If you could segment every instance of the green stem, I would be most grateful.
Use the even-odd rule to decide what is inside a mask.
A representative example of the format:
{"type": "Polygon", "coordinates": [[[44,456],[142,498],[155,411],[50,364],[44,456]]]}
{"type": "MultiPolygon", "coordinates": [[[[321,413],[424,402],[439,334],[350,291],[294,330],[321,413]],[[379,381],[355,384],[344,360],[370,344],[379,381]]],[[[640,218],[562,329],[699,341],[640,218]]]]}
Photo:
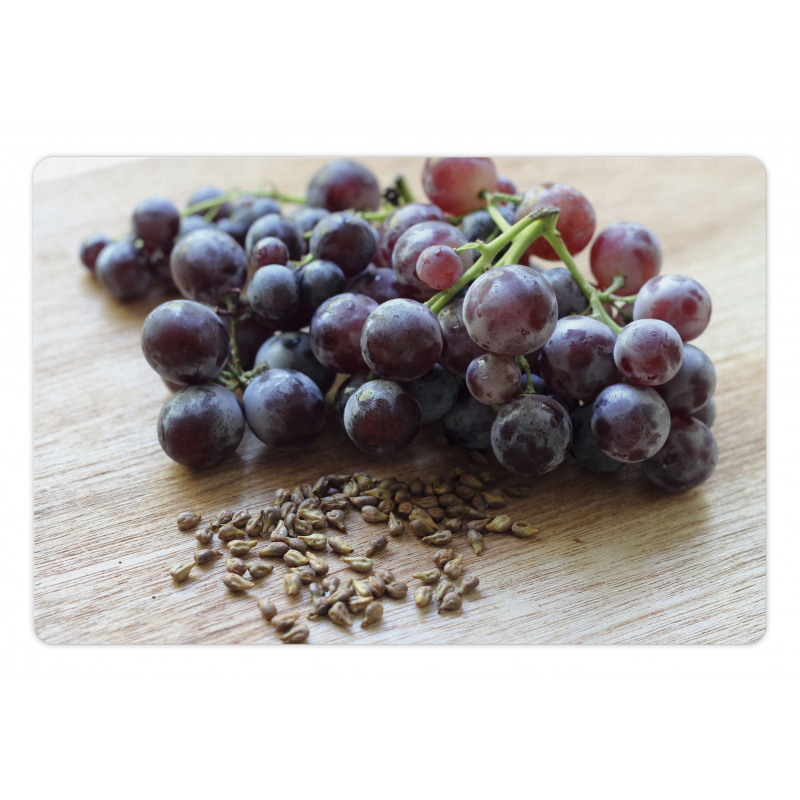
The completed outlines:
{"type": "Polygon", "coordinates": [[[495,205],[489,204],[487,207],[487,211],[498,228],[502,232],[506,231],[512,226],[495,205]]]}
{"type": "Polygon", "coordinates": [[[239,320],[237,312],[238,303],[236,297],[232,294],[225,294],[222,299],[231,319],[230,334],[230,356],[229,365],[235,377],[238,379],[242,376],[242,370],[240,362],[238,343],[238,330],[239,320]]]}
{"type": "Polygon", "coordinates": [[[516,362],[524,372],[526,376],[526,386],[524,394],[535,394],[535,391],[533,387],[532,375],[529,363],[526,357],[521,355],[515,357],[516,362]]]}
{"type": "Polygon", "coordinates": [[[406,180],[402,174],[396,177],[394,187],[403,203],[403,204],[416,202],[406,180]]]}

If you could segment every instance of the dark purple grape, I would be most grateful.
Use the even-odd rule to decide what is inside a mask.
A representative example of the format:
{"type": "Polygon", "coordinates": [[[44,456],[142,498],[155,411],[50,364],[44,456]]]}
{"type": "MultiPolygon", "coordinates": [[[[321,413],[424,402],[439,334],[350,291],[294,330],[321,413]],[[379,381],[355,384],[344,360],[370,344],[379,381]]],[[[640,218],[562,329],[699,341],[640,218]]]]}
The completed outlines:
{"type": "Polygon", "coordinates": [[[185,466],[200,469],[214,466],[232,454],[239,445],[245,430],[245,419],[239,399],[232,391],[217,384],[202,384],[181,389],[171,396],[162,407],[157,424],[158,439],[164,452],[173,460],[185,466]]]}
{"type": "Polygon", "coordinates": [[[272,214],[281,214],[281,208],[279,202],[273,198],[245,195],[237,198],[232,202],[231,218],[245,227],[245,232],[259,218],[272,214]]]}
{"type": "Polygon", "coordinates": [[[463,303],[463,298],[455,298],[438,314],[438,319],[442,333],[443,346],[439,362],[455,375],[461,378],[465,378],[467,369],[471,361],[487,352],[474,342],[469,335],[464,324],[462,311],[463,303]]]}
{"type": "Polygon", "coordinates": [[[205,383],[214,379],[226,364],[230,353],[230,340],[224,325],[220,319],[209,307],[193,301],[183,299],[165,302],[154,309],[146,318],[143,325],[141,339],[143,353],[150,366],[166,380],[187,385],[205,383]]]}
{"type": "Polygon", "coordinates": [[[331,261],[337,264],[347,277],[353,277],[362,272],[370,263],[375,252],[376,242],[373,230],[368,222],[354,213],[346,211],[331,214],[317,224],[314,229],[309,244],[309,250],[314,259],[331,261]]]}
{"type": "Polygon", "coordinates": [[[559,320],[563,317],[582,313],[587,307],[588,302],[583,292],[567,268],[556,267],[542,271],[543,276],[553,288],[557,301],[559,320]]]}
{"type": "Polygon", "coordinates": [[[666,404],[652,388],[618,383],[605,388],[595,400],[591,423],[592,432],[600,448],[608,455],[620,461],[631,462],[643,461],[655,455],[665,442],[670,430],[670,414],[666,404]]]}
{"type": "Polygon", "coordinates": [[[347,291],[368,296],[380,303],[405,296],[404,287],[398,280],[393,270],[389,267],[378,267],[371,265],[363,272],[354,278],[348,286],[347,291]]]}
{"type": "Polygon", "coordinates": [[[338,372],[349,374],[365,371],[367,367],[361,352],[361,338],[364,325],[371,312],[379,307],[377,302],[367,296],[350,293],[343,293],[333,297],[321,304],[313,316],[310,324],[311,348],[316,358],[327,367],[338,372]]]}
{"type": "Polygon", "coordinates": [[[490,352],[507,355],[518,355],[530,352],[543,346],[555,329],[557,320],[557,306],[555,294],[545,279],[531,268],[519,265],[510,265],[492,268],[476,279],[467,290],[462,311],[467,332],[476,344],[490,352]]]}
{"type": "Polygon", "coordinates": [[[390,380],[373,380],[367,382],[351,394],[345,406],[344,415],[345,430],[351,441],[360,449],[368,453],[382,455],[396,453],[411,443],[419,430],[421,422],[421,408],[415,396],[400,384],[390,380]]]}
{"type": "MultiPolygon", "coordinates": [[[[467,240],[472,242],[481,241],[487,242],[498,230],[497,224],[487,210],[479,209],[464,216],[460,223],[460,228],[467,240]]],[[[516,207],[511,204],[504,203],[496,207],[509,224],[513,224],[516,213],[516,207]]]]}
{"type": "Polygon", "coordinates": [[[365,371],[356,373],[347,377],[338,387],[334,395],[332,402],[332,410],[335,418],[342,432],[346,432],[344,424],[344,412],[347,402],[352,394],[367,382],[369,373],[365,371]]]}
{"type": "Polygon", "coordinates": [[[279,369],[292,370],[303,373],[309,377],[316,383],[323,395],[331,388],[336,376],[336,372],[327,368],[318,361],[311,350],[310,335],[302,331],[294,331],[276,334],[264,342],[260,348],[255,358],[255,365],[267,364],[270,369],[279,369]]]}
{"type": "Polygon", "coordinates": [[[541,475],[554,469],[562,463],[566,456],[572,436],[572,426],[569,414],[561,404],[546,396],[529,394],[518,396],[500,406],[491,430],[491,447],[499,462],[507,469],[515,473],[528,476],[541,475]]]}
{"type": "Polygon", "coordinates": [[[520,367],[512,357],[489,353],[476,357],[469,365],[466,374],[466,385],[473,397],[480,402],[489,405],[494,405],[507,402],[516,395],[520,385],[521,373],[520,367]]]}
{"type": "Polygon", "coordinates": [[[618,335],[614,348],[614,359],[618,369],[626,379],[635,384],[655,386],[665,383],[677,374],[683,359],[683,343],[677,331],[668,323],[654,319],[647,319],[632,322],[624,327],[618,335]]]}
{"type": "Polygon", "coordinates": [[[694,279],[676,274],[666,274],[653,277],[646,281],[639,291],[633,306],[633,319],[638,320],[647,318],[660,319],[672,325],[678,332],[684,342],[691,340],[699,336],[706,328],[710,320],[712,308],[711,299],[705,288],[694,279]]]}
{"type": "Polygon", "coordinates": [[[381,304],[371,312],[363,327],[361,337],[361,353],[368,367],[382,377],[398,381],[410,381],[420,377],[430,370],[438,360],[442,349],[441,329],[435,315],[423,304],[404,298],[399,298],[381,304]]]}
{"type": "Polygon", "coordinates": [[[324,208],[331,212],[349,210],[377,210],[380,204],[380,190],[377,180],[370,170],[361,163],[345,159],[329,161],[313,175],[307,189],[307,206],[324,208]]]}
{"type": "Polygon", "coordinates": [[[306,264],[300,271],[300,282],[301,304],[307,311],[309,322],[319,306],[327,300],[345,291],[346,277],[338,265],[331,261],[315,260],[306,264]]]}
{"type": "Polygon", "coordinates": [[[249,256],[249,261],[252,271],[260,267],[275,264],[284,266],[288,264],[289,258],[289,251],[284,242],[276,237],[268,236],[255,242],[249,256]]]}
{"type": "Polygon", "coordinates": [[[447,438],[466,449],[479,450],[487,450],[491,445],[491,429],[496,416],[491,406],[480,403],[464,388],[454,406],[441,419],[442,429],[447,438]]]}
{"type": "Polygon", "coordinates": [[[712,396],[706,404],[699,409],[690,414],[702,422],[710,429],[713,425],[716,415],[716,407],[715,400],[712,396]]]}
{"type": "MultiPolygon", "coordinates": [[[[585,248],[591,240],[595,229],[595,215],[592,205],[582,193],[572,187],[562,183],[544,183],[528,191],[516,211],[516,221],[520,221],[526,216],[541,208],[550,207],[557,207],[559,211],[556,227],[562,238],[564,245],[570,254],[575,255],[585,248]]],[[[526,255],[554,261],[559,259],[552,246],[541,236],[529,248],[526,255]]]]}
{"type": "Polygon", "coordinates": [[[657,454],[643,463],[644,475],[654,484],[665,490],[673,492],[686,491],[699,485],[706,481],[714,471],[718,460],[718,449],[716,441],[708,427],[695,417],[673,417],[669,435],[664,445],[657,454]]]}
{"type": "Polygon", "coordinates": [[[213,226],[218,230],[227,234],[233,238],[243,249],[245,245],[246,236],[249,226],[245,221],[235,218],[222,218],[213,226]]]}
{"type": "Polygon", "coordinates": [[[643,225],[633,222],[619,222],[610,225],[600,232],[592,246],[590,254],[590,268],[601,289],[609,286],[616,275],[622,275],[626,280],[619,294],[636,294],[643,285],[660,271],[662,255],[660,245],[653,232],[643,225]]]}
{"type": "Polygon", "coordinates": [[[225,294],[241,290],[247,277],[247,260],[244,250],[232,237],[216,229],[199,229],[180,238],[173,248],[170,258],[170,267],[174,282],[184,297],[212,306],[218,305],[225,294]]]}
{"type": "Polygon", "coordinates": [[[617,337],[609,327],[596,319],[574,315],[559,319],[551,336],[539,354],[539,371],[551,389],[558,394],[585,400],[592,398],[608,385],[620,381],[621,377],[614,361],[614,348],[617,337]]]}
{"type": "Polygon", "coordinates": [[[289,214],[289,218],[296,222],[300,229],[304,234],[312,231],[317,224],[331,213],[324,208],[304,206],[301,206],[289,214]]]}
{"type": "MultiPolygon", "coordinates": [[[[213,200],[220,200],[225,196],[225,192],[217,188],[211,186],[207,186],[198,189],[191,195],[187,203],[187,207],[190,208],[198,204],[213,200]]],[[[223,200],[219,205],[209,207],[194,213],[203,218],[207,218],[209,222],[216,222],[223,218],[230,217],[233,209],[231,203],[223,200]]]]}
{"type": "Polygon", "coordinates": [[[183,236],[195,230],[202,229],[208,229],[216,227],[213,223],[206,220],[201,215],[190,215],[181,218],[178,237],[183,236]]]}
{"type": "Polygon", "coordinates": [[[252,253],[254,245],[260,240],[267,237],[274,237],[280,239],[286,246],[289,252],[290,259],[294,261],[300,260],[303,256],[305,247],[301,229],[293,220],[283,217],[277,213],[269,213],[255,220],[249,227],[245,240],[245,249],[248,256],[252,253]]]}
{"type": "Polygon", "coordinates": [[[716,386],[716,371],[709,357],[696,346],[685,344],[681,367],[672,379],[653,388],[663,398],[672,415],[690,415],[704,406],[713,396],[716,386]]]}
{"type": "Polygon", "coordinates": [[[248,285],[247,298],[254,312],[264,321],[275,323],[290,316],[298,306],[300,298],[299,278],[297,273],[288,267],[279,265],[268,265],[257,269],[248,285]]]}
{"type": "Polygon", "coordinates": [[[79,254],[82,263],[86,267],[93,273],[94,272],[97,259],[100,253],[105,247],[113,242],[111,238],[103,234],[96,233],[89,236],[81,243],[79,254]]]}
{"type": "Polygon", "coordinates": [[[443,158],[428,158],[423,166],[422,179],[423,189],[430,200],[445,212],[459,217],[487,203],[481,195],[483,191],[495,191],[497,184],[497,171],[491,159],[483,157],[447,157],[443,158]]]}
{"type": "Polygon", "coordinates": [[[597,443],[591,429],[591,420],[593,409],[593,404],[588,404],[581,406],[577,406],[570,411],[573,432],[570,453],[582,469],[595,473],[611,473],[620,469],[624,462],[613,458],[604,453],[597,443]]]}
{"type": "Polygon", "coordinates": [[[101,285],[120,301],[127,302],[142,298],[150,288],[152,279],[145,253],[136,246],[133,240],[128,238],[106,245],[100,252],[95,263],[94,273],[101,285]]]}
{"type": "MultiPolygon", "coordinates": [[[[249,370],[253,368],[258,350],[265,341],[274,335],[275,331],[272,327],[265,325],[253,315],[246,317],[238,323],[236,340],[238,345],[239,362],[243,370],[249,370]]],[[[223,317],[223,322],[226,322],[226,330],[229,323],[229,317],[223,317]]]]}
{"type": "Polygon", "coordinates": [[[155,196],[141,201],[134,209],[132,218],[133,230],[136,236],[142,240],[148,249],[169,246],[179,234],[180,228],[180,214],[174,203],[165,197],[155,196]]]}
{"type": "Polygon", "coordinates": [[[378,230],[378,236],[376,252],[374,258],[375,266],[391,268],[393,251],[400,236],[411,227],[421,222],[430,221],[446,222],[445,216],[441,209],[434,205],[414,202],[399,207],[390,213],[381,224],[378,230]]]}
{"type": "Polygon", "coordinates": [[[438,421],[452,408],[458,399],[460,384],[456,377],[437,362],[429,371],[419,378],[404,384],[405,388],[409,390],[416,398],[420,405],[421,411],[421,425],[425,426],[438,421]]]}
{"type": "Polygon", "coordinates": [[[278,448],[294,448],[308,445],[320,436],[326,422],[326,407],[322,393],[317,385],[310,377],[294,370],[280,369],[270,369],[251,380],[243,394],[244,411],[247,422],[254,434],[267,445],[278,448]]]}

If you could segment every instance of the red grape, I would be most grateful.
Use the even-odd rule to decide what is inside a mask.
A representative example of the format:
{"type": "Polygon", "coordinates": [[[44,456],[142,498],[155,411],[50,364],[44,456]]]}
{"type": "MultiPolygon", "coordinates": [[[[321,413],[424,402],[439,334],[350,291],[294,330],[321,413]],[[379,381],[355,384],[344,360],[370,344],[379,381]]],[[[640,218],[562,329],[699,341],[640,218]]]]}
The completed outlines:
{"type": "Polygon", "coordinates": [[[617,337],[614,349],[614,360],[617,367],[625,378],[635,384],[655,386],[665,383],[677,374],[683,359],[683,343],[677,331],[669,324],[660,320],[649,319],[632,322],[624,327],[617,337]]]}
{"type": "Polygon", "coordinates": [[[660,271],[662,257],[660,245],[653,232],[643,225],[633,222],[617,222],[608,226],[600,232],[592,246],[590,253],[590,268],[601,289],[608,287],[616,275],[625,277],[625,282],[619,293],[636,294],[644,283],[654,276],[660,271]]]}
{"type": "Polygon", "coordinates": [[[434,205],[414,202],[399,207],[389,214],[379,227],[377,245],[374,262],[377,267],[392,267],[392,255],[397,241],[404,232],[414,225],[426,221],[436,221],[445,222],[445,216],[441,209],[434,205]]]}
{"type": "Polygon", "coordinates": [[[313,315],[310,326],[311,348],[316,358],[327,367],[340,373],[351,374],[367,369],[361,350],[361,337],[364,324],[372,311],[378,308],[378,303],[370,297],[353,293],[343,293],[332,297],[321,304],[313,315]]]}
{"type": "Polygon", "coordinates": [[[491,158],[463,157],[449,157],[447,158],[428,158],[423,168],[422,179],[423,188],[429,199],[446,213],[461,216],[485,204],[485,200],[480,196],[482,191],[494,191],[497,186],[497,172],[491,158]]]}
{"type": "Polygon", "coordinates": [[[475,399],[482,403],[489,405],[504,403],[512,399],[517,393],[520,386],[521,376],[521,371],[519,366],[512,357],[488,353],[471,360],[466,373],[466,384],[469,391],[475,399]]]}
{"type": "Polygon", "coordinates": [[[331,212],[349,210],[376,210],[380,204],[380,190],[376,179],[370,170],[361,163],[345,159],[328,162],[312,176],[307,191],[307,204],[312,207],[322,207],[331,212]]]}
{"type": "Polygon", "coordinates": [[[432,288],[442,290],[450,288],[462,275],[464,271],[464,265],[458,254],[451,248],[444,245],[433,245],[422,251],[417,261],[416,272],[420,280],[432,288]]]}
{"type": "Polygon", "coordinates": [[[678,332],[684,342],[694,339],[704,331],[709,322],[712,309],[710,296],[703,286],[690,277],[674,274],[666,274],[652,277],[640,288],[633,306],[633,320],[649,318],[662,320],[673,326],[678,332]]]}
{"type": "Polygon", "coordinates": [[[699,420],[691,416],[673,417],[669,435],[663,447],[651,458],[644,462],[643,471],[648,480],[663,489],[674,492],[685,491],[695,487],[706,481],[714,471],[718,460],[718,449],[716,441],[708,427],[699,420]]]}

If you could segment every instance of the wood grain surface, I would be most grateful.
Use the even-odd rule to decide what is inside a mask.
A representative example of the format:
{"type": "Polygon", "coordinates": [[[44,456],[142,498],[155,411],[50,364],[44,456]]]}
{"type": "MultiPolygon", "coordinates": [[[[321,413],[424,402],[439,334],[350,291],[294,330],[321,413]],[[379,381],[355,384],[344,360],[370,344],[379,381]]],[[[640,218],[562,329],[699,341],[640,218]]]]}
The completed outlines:
{"type": "MultiPolygon", "coordinates": [[[[579,187],[594,203],[599,229],[616,220],[635,219],[654,229],[665,253],[662,272],[688,274],[705,284],[715,302],[711,326],[695,343],[712,357],[718,374],[715,432],[721,454],[716,472],[706,484],[685,494],[669,495],[648,484],[635,464],[609,476],[592,475],[569,463],[534,481],[529,498],[510,501],[509,514],[541,527],[541,537],[525,541],[502,535],[488,537],[485,553],[477,558],[462,537],[456,540],[469,572],[481,578],[479,590],[465,599],[462,611],[448,616],[414,606],[412,573],[431,566],[432,550],[405,533],[375,560],[408,582],[411,591],[404,601],[386,600],[384,620],[375,629],[343,629],[326,620],[311,623],[310,643],[320,644],[752,643],[760,638],[766,627],[765,379],[766,179],[762,164],[749,158],[500,158],[495,163],[522,188],[556,179],[579,187]]],[[[462,448],[440,445],[435,430],[426,431],[398,458],[365,457],[331,425],[313,446],[297,452],[270,451],[248,432],[234,458],[208,472],[192,473],[168,460],[158,445],[154,424],[168,391],[142,357],[139,338],[143,319],[164,297],[157,295],[129,305],[116,302],[96,284],[76,257],[80,240],[91,232],[125,233],[134,204],[150,194],[164,194],[180,205],[202,184],[241,189],[272,187],[302,195],[310,176],[327,158],[168,158],[137,159],[52,158],[38,164],[34,177],[34,618],[36,634],[46,643],[235,643],[276,644],[279,640],[258,612],[256,599],[270,596],[282,610],[297,604],[284,594],[280,567],[245,595],[234,596],[222,586],[223,562],[196,568],[187,582],[177,587],[167,573],[174,563],[191,559],[196,546],[194,535],[177,531],[176,514],[191,508],[210,518],[220,508],[255,510],[271,502],[275,489],[312,481],[321,474],[360,471],[405,479],[437,473],[451,465],[473,467],[462,448]]],[[[420,158],[364,158],[384,185],[403,172],[420,198],[420,158]]],[[[378,532],[351,513],[350,538],[359,550],[378,532]]],[[[328,553],[332,573],[354,575],[328,553]]],[[[519,482],[493,465],[501,485],[519,482]]],[[[588,275],[588,252],[576,259],[588,275]]],[[[307,592],[297,605],[310,608],[307,592]]]]}

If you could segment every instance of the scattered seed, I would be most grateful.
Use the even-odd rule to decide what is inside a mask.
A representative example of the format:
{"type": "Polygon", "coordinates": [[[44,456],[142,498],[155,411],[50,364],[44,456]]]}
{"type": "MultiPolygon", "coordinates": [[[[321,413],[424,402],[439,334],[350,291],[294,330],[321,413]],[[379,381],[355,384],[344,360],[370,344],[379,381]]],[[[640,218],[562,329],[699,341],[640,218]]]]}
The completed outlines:
{"type": "Polygon", "coordinates": [[[259,543],[255,540],[233,540],[229,542],[228,547],[230,553],[235,556],[245,556],[259,543]]]}
{"type": "Polygon", "coordinates": [[[255,585],[252,581],[248,580],[236,573],[228,572],[223,577],[222,581],[229,590],[236,593],[248,590],[254,587],[255,585]]]}
{"type": "Polygon", "coordinates": [[[473,530],[467,530],[467,539],[476,555],[480,555],[484,551],[485,543],[482,535],[479,531],[473,530]]]}
{"type": "Polygon", "coordinates": [[[297,572],[289,572],[284,577],[283,583],[287,595],[291,597],[298,595],[301,591],[303,585],[301,577],[297,572]]]}
{"type": "Polygon", "coordinates": [[[293,519],[293,527],[295,535],[299,538],[313,534],[313,527],[311,523],[297,516],[293,519]]]}
{"type": "Polygon", "coordinates": [[[333,536],[328,538],[328,543],[331,549],[336,553],[340,555],[348,555],[354,552],[354,549],[346,540],[339,536],[333,536]]]}
{"type": "Polygon", "coordinates": [[[386,536],[382,535],[374,539],[368,547],[366,551],[366,556],[370,557],[384,550],[388,544],[388,540],[386,536]]]}
{"type": "Polygon", "coordinates": [[[284,563],[291,567],[297,567],[309,564],[308,558],[302,553],[296,550],[289,549],[284,555],[283,558],[284,563]]]}
{"type": "Polygon", "coordinates": [[[471,519],[467,521],[466,526],[467,530],[472,530],[483,531],[486,527],[490,521],[488,518],[483,518],[479,519],[471,519]]]}
{"type": "Polygon", "coordinates": [[[310,551],[305,555],[309,562],[309,565],[314,572],[316,576],[324,576],[329,570],[329,566],[326,561],[316,556],[313,552],[310,551]]]}
{"type": "Polygon", "coordinates": [[[518,538],[530,538],[536,536],[540,533],[540,529],[532,526],[529,523],[517,522],[511,526],[511,533],[518,538]]]}
{"type": "Polygon", "coordinates": [[[507,515],[500,515],[495,517],[486,525],[485,530],[497,533],[506,533],[512,526],[512,519],[507,515]]]}
{"type": "Polygon", "coordinates": [[[350,612],[355,615],[362,613],[368,605],[374,601],[373,597],[367,597],[356,595],[354,595],[347,599],[346,604],[350,612]]]}
{"type": "Polygon", "coordinates": [[[373,592],[371,587],[368,582],[364,581],[354,580],[353,583],[353,587],[357,595],[364,597],[373,597],[373,592]]]}
{"type": "Polygon", "coordinates": [[[372,591],[373,596],[377,598],[382,597],[386,590],[386,585],[383,579],[376,575],[372,574],[366,579],[372,591]]]}
{"type": "Polygon", "coordinates": [[[284,520],[279,520],[276,525],[276,526],[270,534],[270,541],[285,541],[290,537],[290,533],[286,525],[284,520]]]}
{"type": "Polygon", "coordinates": [[[345,513],[340,509],[334,509],[326,512],[325,516],[328,524],[341,531],[346,532],[345,513]]]}
{"type": "Polygon", "coordinates": [[[373,563],[372,558],[355,556],[344,556],[341,560],[356,572],[363,573],[367,573],[371,571],[373,567],[373,563]]]}
{"type": "Polygon", "coordinates": [[[239,539],[242,537],[242,530],[232,525],[224,524],[220,526],[217,532],[218,538],[223,542],[227,542],[239,539]]]}
{"type": "Polygon", "coordinates": [[[441,577],[441,571],[437,568],[417,573],[411,576],[425,584],[429,585],[437,583],[441,577]]]}
{"type": "Polygon", "coordinates": [[[386,594],[395,599],[402,599],[408,594],[408,586],[403,582],[399,581],[395,581],[386,585],[386,594]]]}
{"type": "Polygon", "coordinates": [[[339,586],[340,580],[338,576],[329,576],[323,580],[321,585],[323,590],[326,592],[332,592],[336,590],[339,586]]]}
{"type": "Polygon", "coordinates": [[[210,545],[213,539],[214,533],[214,527],[210,524],[200,531],[196,532],[196,539],[200,545],[210,545]]]}
{"type": "Polygon", "coordinates": [[[309,627],[303,623],[300,623],[295,625],[279,637],[282,642],[288,644],[298,644],[306,642],[309,636],[309,627]]]}
{"type": "Polygon", "coordinates": [[[233,517],[233,512],[226,509],[224,509],[217,512],[211,524],[214,529],[217,530],[223,525],[229,523],[233,517]]]}
{"type": "Polygon", "coordinates": [[[309,564],[304,566],[291,568],[291,572],[296,573],[300,577],[302,585],[308,585],[315,581],[317,577],[315,572],[309,564]]]}
{"type": "Polygon", "coordinates": [[[328,610],[328,617],[336,624],[345,627],[352,625],[353,619],[351,614],[344,602],[338,601],[328,610]]]}
{"type": "Polygon", "coordinates": [[[440,570],[448,561],[450,561],[455,557],[455,553],[453,547],[443,548],[434,553],[433,561],[440,570]]]}
{"type": "Polygon", "coordinates": [[[424,537],[420,540],[426,544],[438,547],[448,544],[453,540],[453,534],[447,530],[442,530],[424,537]]]}
{"type": "Polygon", "coordinates": [[[443,571],[446,576],[452,580],[459,578],[463,573],[463,565],[464,557],[462,553],[452,560],[446,563],[443,568],[443,571]]]}
{"type": "Polygon", "coordinates": [[[282,541],[273,541],[264,546],[259,553],[260,558],[281,558],[290,550],[289,545],[282,541]]]}
{"type": "Polygon", "coordinates": [[[319,509],[306,506],[298,510],[297,515],[298,518],[310,524],[312,528],[320,530],[326,528],[328,524],[328,521],[326,513],[319,509]]]}
{"type": "Polygon", "coordinates": [[[414,599],[416,606],[421,608],[430,604],[432,600],[434,592],[433,587],[429,585],[423,585],[418,588],[415,594],[414,599]]]}
{"type": "Polygon", "coordinates": [[[373,574],[380,578],[387,585],[396,581],[394,573],[387,569],[378,567],[373,569],[373,574]]]}
{"type": "Polygon", "coordinates": [[[462,596],[476,590],[479,584],[479,578],[473,575],[469,575],[464,578],[458,591],[462,596]]]}
{"type": "Polygon", "coordinates": [[[374,600],[368,604],[364,610],[364,619],[361,624],[361,628],[366,628],[376,624],[382,619],[383,613],[383,606],[381,602],[377,600],[374,600]]]}
{"type": "Polygon", "coordinates": [[[401,535],[404,531],[405,527],[401,520],[392,512],[390,512],[388,520],[388,533],[394,537],[401,535]]]}
{"type": "Polygon", "coordinates": [[[180,531],[186,531],[193,530],[201,522],[201,515],[198,513],[190,511],[186,511],[179,514],[177,518],[177,526],[180,531]]]}
{"type": "Polygon", "coordinates": [[[286,611],[272,616],[270,620],[271,625],[280,633],[290,630],[296,623],[300,616],[300,611],[286,611]]]}
{"type": "Polygon", "coordinates": [[[301,536],[297,537],[310,549],[315,550],[324,550],[327,548],[328,538],[323,534],[318,533],[305,536],[301,536]]]}
{"type": "Polygon", "coordinates": [[[413,503],[409,501],[403,501],[396,506],[395,513],[399,516],[404,518],[408,518],[414,507],[413,503]]]}
{"type": "Polygon", "coordinates": [[[273,602],[266,598],[261,598],[258,602],[258,607],[266,621],[270,621],[277,615],[277,608],[273,602]]]}
{"type": "Polygon", "coordinates": [[[286,541],[290,548],[304,554],[308,551],[308,547],[306,543],[300,538],[296,537],[290,537],[286,539],[286,541]]]}
{"type": "Polygon", "coordinates": [[[181,563],[174,566],[169,570],[169,573],[175,583],[181,583],[187,579],[196,562],[193,559],[193,561],[181,563]]]}
{"type": "Polygon", "coordinates": [[[331,606],[337,602],[344,602],[354,594],[353,578],[346,578],[329,597],[331,606]]]}
{"type": "Polygon", "coordinates": [[[238,557],[229,557],[226,561],[226,571],[243,576],[247,570],[246,564],[242,558],[238,557]]]}
{"type": "Polygon", "coordinates": [[[455,589],[454,584],[448,580],[442,580],[436,587],[434,594],[434,598],[437,602],[441,602],[444,597],[455,589]]]}
{"type": "Polygon", "coordinates": [[[524,498],[529,496],[531,492],[531,487],[522,485],[513,485],[505,487],[504,491],[513,497],[518,498],[524,498]]]}
{"type": "Polygon", "coordinates": [[[230,522],[231,525],[238,528],[243,529],[251,517],[251,513],[246,510],[241,510],[236,512],[235,512],[230,522]]]}
{"type": "Polygon", "coordinates": [[[462,607],[462,599],[460,594],[456,591],[450,591],[442,599],[439,606],[438,613],[454,611],[460,610],[462,607]]]}
{"type": "Polygon", "coordinates": [[[212,548],[205,548],[196,551],[194,554],[194,560],[196,564],[201,565],[206,564],[212,561],[222,553],[212,548]]]}
{"type": "Polygon", "coordinates": [[[262,537],[264,533],[264,527],[266,520],[265,512],[262,509],[250,518],[244,528],[246,534],[251,537],[258,538],[262,537]]]}
{"type": "Polygon", "coordinates": [[[274,565],[275,564],[257,560],[250,560],[246,562],[247,571],[253,580],[258,580],[270,574],[274,570],[274,565]]]}
{"type": "Polygon", "coordinates": [[[374,505],[366,505],[361,508],[361,515],[365,521],[372,524],[387,521],[388,519],[388,515],[380,510],[374,505]]]}

